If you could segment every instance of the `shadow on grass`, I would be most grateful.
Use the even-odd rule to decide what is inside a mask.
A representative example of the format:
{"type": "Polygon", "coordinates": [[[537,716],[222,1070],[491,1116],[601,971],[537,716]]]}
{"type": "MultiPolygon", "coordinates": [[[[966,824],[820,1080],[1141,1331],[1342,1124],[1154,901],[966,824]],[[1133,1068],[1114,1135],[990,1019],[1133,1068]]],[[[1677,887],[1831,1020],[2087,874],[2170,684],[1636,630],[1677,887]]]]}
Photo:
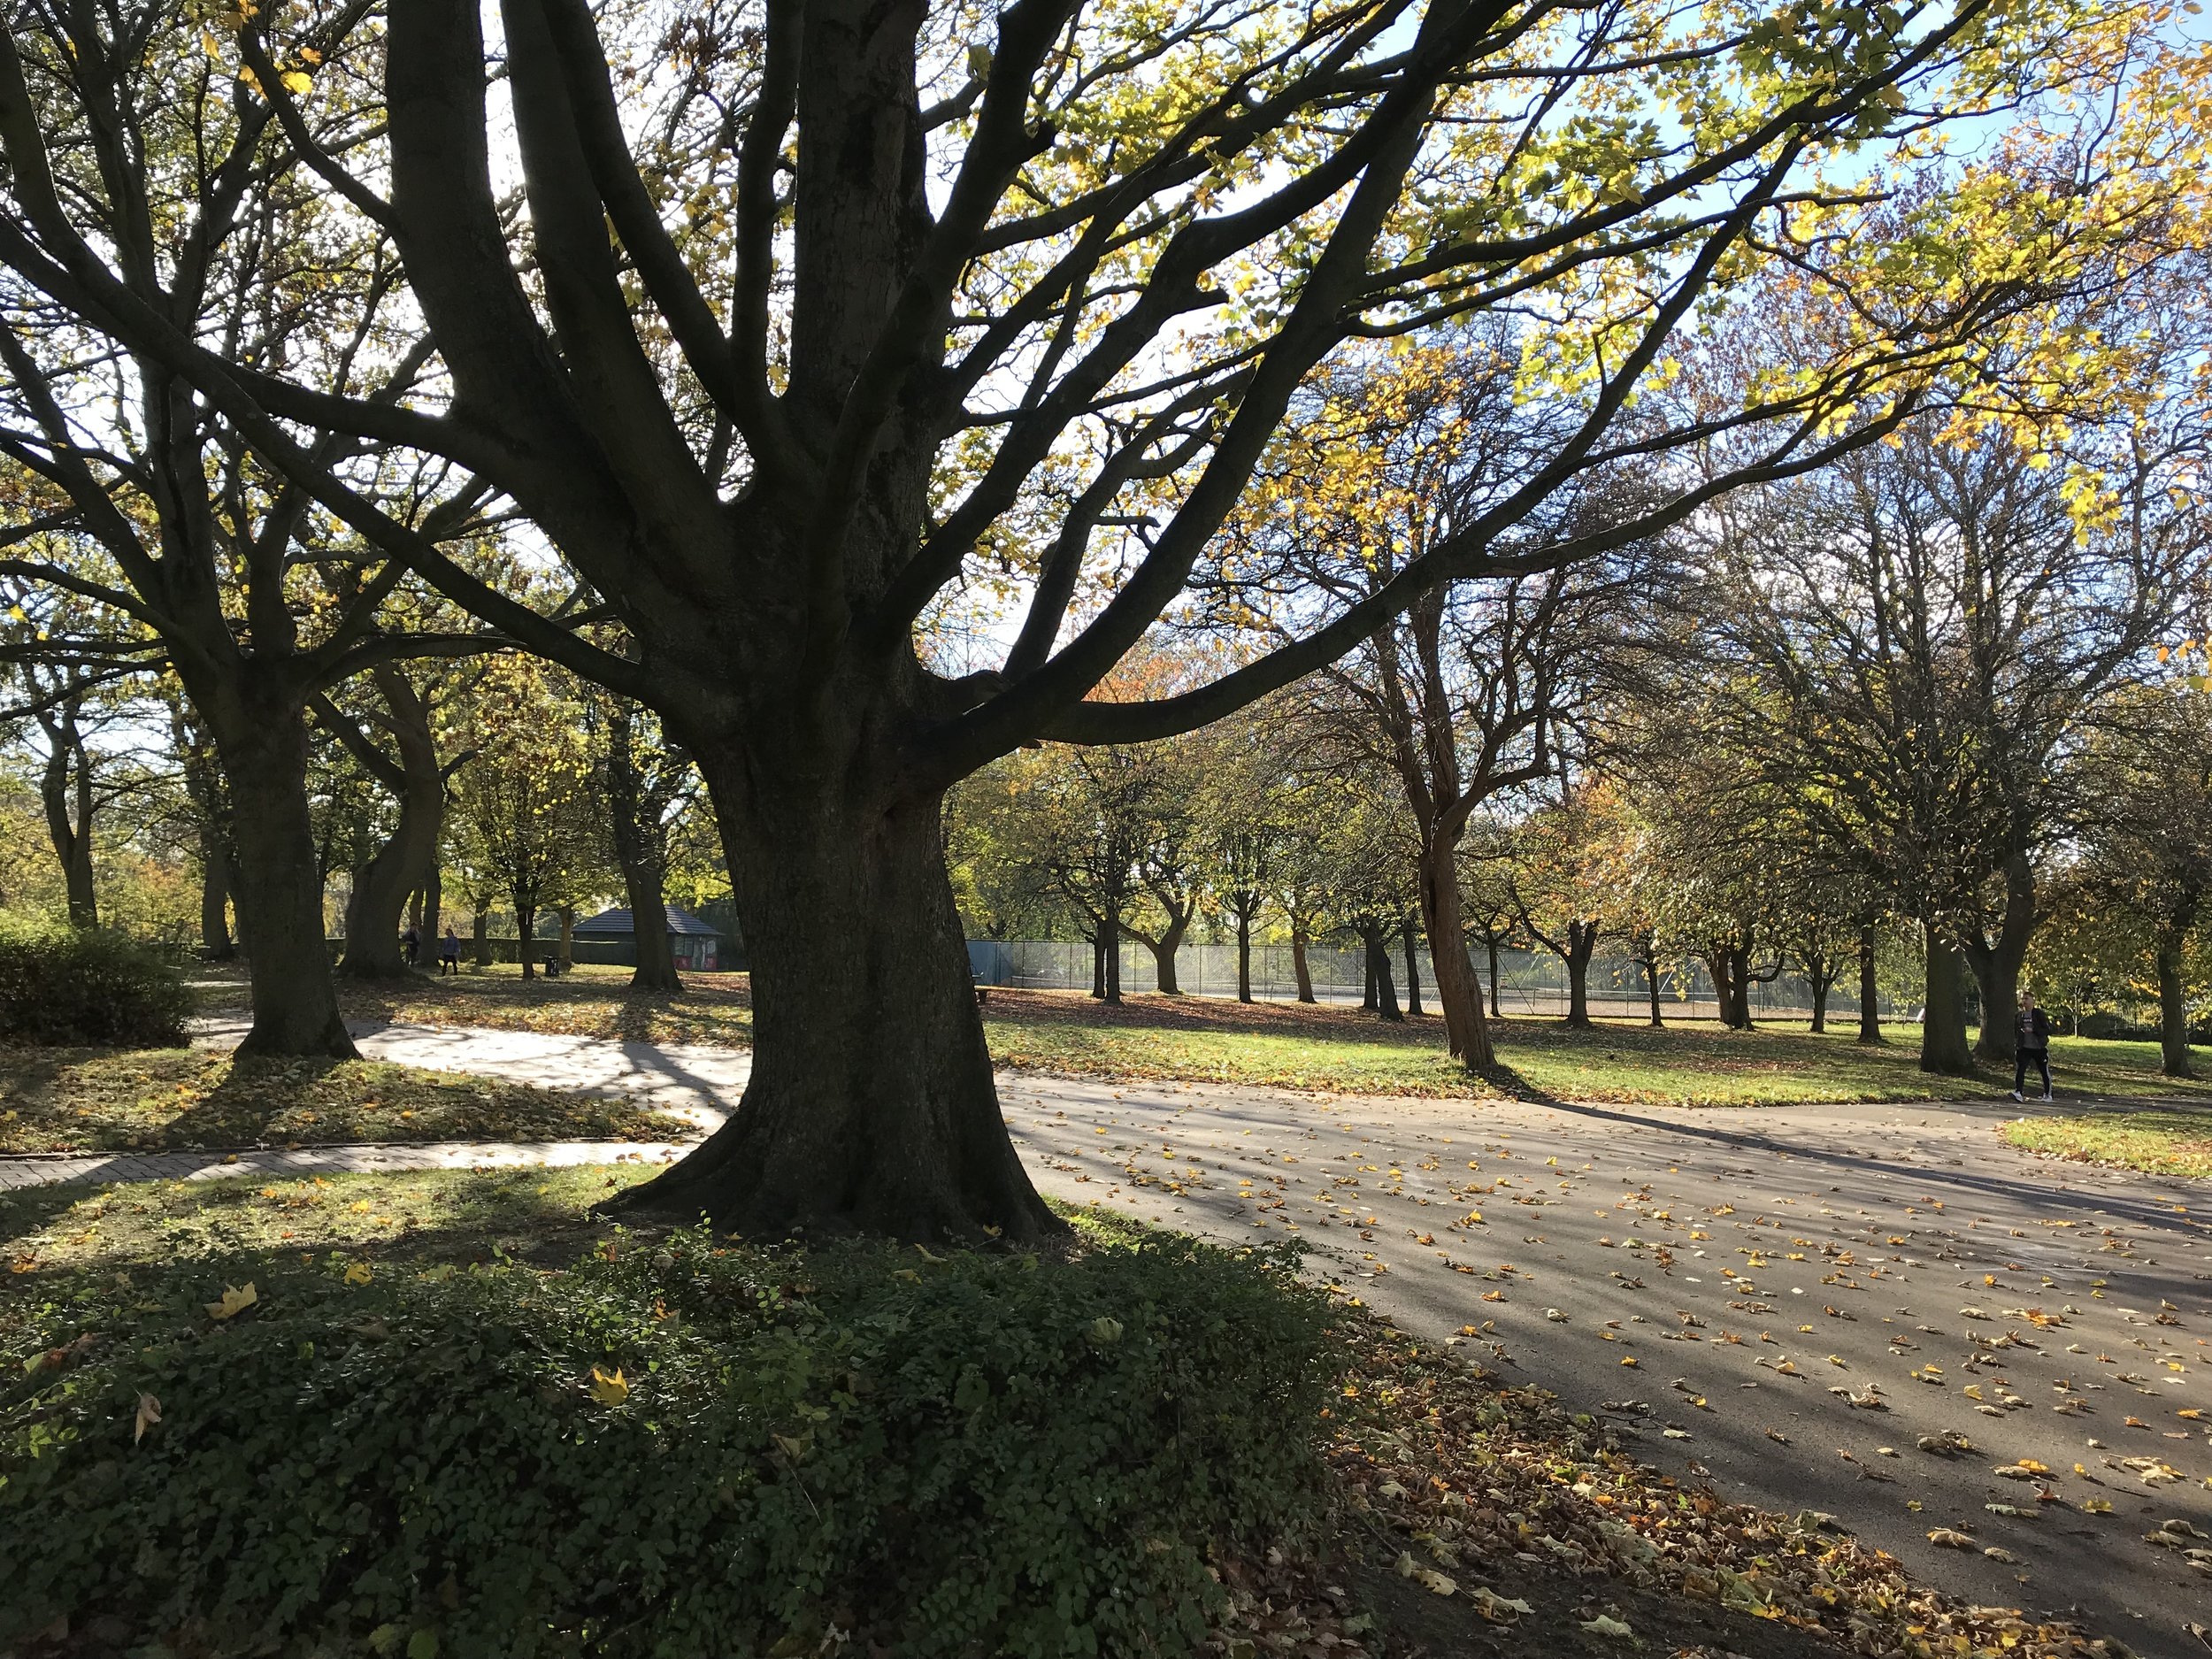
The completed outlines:
{"type": "MultiPolygon", "coordinates": [[[[211,1274],[250,1278],[260,1265],[291,1267],[335,1251],[347,1260],[398,1267],[505,1261],[541,1267],[567,1266],[618,1229],[589,1209],[595,1198],[620,1182],[599,1171],[442,1171],[267,1183],[254,1178],[130,1184],[111,1187],[49,1187],[0,1194],[0,1298],[38,1291],[78,1276],[150,1265],[204,1267],[211,1274]],[[377,1218],[405,1217],[404,1225],[380,1227],[377,1218]]],[[[634,1237],[659,1230],[633,1224],[621,1230],[634,1237]]]]}

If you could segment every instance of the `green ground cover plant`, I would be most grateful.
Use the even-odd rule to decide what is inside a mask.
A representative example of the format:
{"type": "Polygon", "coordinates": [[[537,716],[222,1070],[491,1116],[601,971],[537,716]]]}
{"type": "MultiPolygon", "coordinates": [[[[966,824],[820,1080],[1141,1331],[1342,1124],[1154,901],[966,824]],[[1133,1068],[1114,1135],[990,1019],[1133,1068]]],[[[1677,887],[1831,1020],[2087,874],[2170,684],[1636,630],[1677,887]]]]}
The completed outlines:
{"type": "Polygon", "coordinates": [[[0,1335],[7,1357],[0,1404],[0,1647],[73,1619],[203,1652],[735,1655],[813,1651],[835,1631],[915,1654],[1120,1655],[1187,1650],[1226,1605],[1209,1551],[1313,1546],[1325,1508],[1313,1425],[1332,1388],[1325,1300],[1277,1256],[1157,1234],[1046,1257],[851,1244],[762,1250],[690,1231],[643,1239],[608,1229],[580,1259],[548,1271],[500,1256],[467,1265],[321,1248],[16,1275],[0,1335]]]}
{"type": "Polygon", "coordinates": [[[184,1042],[184,1021],[194,1001],[180,972],[148,946],[102,929],[73,929],[58,922],[0,916],[0,1043],[176,1045],[184,1042]]]}
{"type": "Polygon", "coordinates": [[[230,1148],[282,1143],[579,1140],[672,1141],[696,1133],[688,1120],[611,1097],[376,1062],[238,1056],[192,1048],[105,1050],[82,1048],[0,1047],[0,1153],[230,1148]]]}
{"type": "Polygon", "coordinates": [[[167,1654],[437,1655],[859,1652],[1157,1655],[1181,1651],[1609,1655],[1690,1647],[1773,1659],[1815,1659],[1840,1635],[1860,1650],[2086,1655],[2107,1651],[2069,1630],[1947,1601],[1814,1517],[1786,1517],[1717,1500],[1640,1465],[1604,1425],[1303,1284],[1284,1256],[1224,1251],[1087,1209],[1065,1255],[922,1251],[864,1245],[761,1249],[701,1234],[626,1233],[588,1208],[640,1171],[625,1168],[350,1176],[266,1188],[247,1179],[0,1194],[0,1568],[19,1593],[0,1612],[0,1640],[27,1654],[123,1655],[157,1626],[167,1654]]]}
{"type": "Polygon", "coordinates": [[[2212,1116],[2203,1111],[2140,1110],[2049,1117],[2030,1117],[2006,1123],[2001,1133],[2006,1142],[2032,1152],[2078,1161],[2110,1165],[2168,1176],[2212,1179],[2212,1116]]]}

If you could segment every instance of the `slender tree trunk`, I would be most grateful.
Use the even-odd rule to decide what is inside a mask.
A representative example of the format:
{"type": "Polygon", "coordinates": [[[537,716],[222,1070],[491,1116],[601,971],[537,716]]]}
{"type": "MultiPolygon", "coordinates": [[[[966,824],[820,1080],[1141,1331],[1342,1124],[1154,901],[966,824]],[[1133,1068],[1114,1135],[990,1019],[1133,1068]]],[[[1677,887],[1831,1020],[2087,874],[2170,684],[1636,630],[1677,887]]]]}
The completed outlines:
{"type": "Polygon", "coordinates": [[[1661,994],[1658,978],[1659,965],[1655,956],[1647,956],[1641,963],[1646,977],[1648,1004],[1648,1025],[1655,1029],[1663,1028],[1664,1024],[1662,1012],[1661,994]]]}
{"type": "Polygon", "coordinates": [[[1732,1003],[1731,1024],[1737,1029],[1749,1033],[1754,1027],[1750,1002],[1749,948],[1747,941],[1740,941],[1730,948],[1732,1003]]]}
{"type": "Polygon", "coordinates": [[[230,960],[236,955],[228,924],[229,886],[227,855],[204,831],[202,837],[203,874],[201,895],[201,934],[206,956],[211,960],[230,960]]]}
{"type": "Polygon", "coordinates": [[[558,925],[557,945],[557,956],[565,971],[573,966],[573,928],[576,917],[576,908],[572,904],[564,904],[556,908],[558,925]]]}
{"type": "Polygon", "coordinates": [[[1308,935],[1302,925],[1294,922],[1291,937],[1291,949],[1297,1001],[1306,1004],[1315,1004],[1317,1001],[1313,987],[1308,954],[1308,935]]]}
{"type": "Polygon", "coordinates": [[[253,1023],[240,1049],[251,1054],[357,1056],[337,1003],[324,924],[323,880],[305,790],[308,749],[303,718],[296,705],[255,697],[250,687],[227,686],[208,696],[188,686],[212,729],[232,795],[232,836],[236,853],[234,897],[250,969],[253,1023]]]}
{"type": "Polygon", "coordinates": [[[1106,994],[1106,956],[1104,942],[1104,930],[1102,922],[1094,928],[1091,937],[1093,975],[1091,995],[1095,999],[1103,1000],[1106,994]]]}
{"type": "MultiPolygon", "coordinates": [[[[1474,1071],[1488,1071],[1497,1065],[1493,1039],[1483,1009],[1483,989],[1466,948],[1463,903],[1452,849],[1429,848],[1418,858],[1417,872],[1424,930],[1429,939],[1438,1003],[1444,1018],[1449,1051],[1474,1071]]],[[[1495,995],[1496,962],[1493,946],[1491,965],[1492,996],[1495,995]]]]}
{"type": "Polygon", "coordinates": [[[1490,1014],[1493,1019],[1502,1019],[1500,1002],[1500,969],[1499,945],[1493,936],[1486,941],[1489,974],[1490,1014]]]}
{"type": "Polygon", "coordinates": [[[472,909],[472,939],[475,963],[482,969],[493,966],[494,957],[488,933],[488,901],[478,901],[472,909]]]}
{"type": "Polygon", "coordinates": [[[2004,912],[1995,938],[1989,939],[1978,925],[1965,935],[1964,954],[1980,994],[1981,1017],[1974,1053],[1976,1059],[2008,1066],[2017,1050],[2014,1018],[2022,971],[2038,918],[2034,871],[2027,856],[2016,854],[2007,861],[2004,912]]]}
{"type": "Polygon", "coordinates": [[[346,942],[337,972],[353,979],[397,979],[410,972],[399,940],[403,918],[411,916],[419,939],[424,937],[419,906],[420,887],[436,864],[445,809],[445,780],[438,762],[428,709],[403,672],[384,665],[373,676],[388,713],[386,730],[399,755],[396,763],[341,711],[324,701],[317,703],[322,720],[400,805],[392,835],[356,871],[346,911],[346,942]]]}
{"type": "Polygon", "coordinates": [[[1251,910],[1247,907],[1240,907],[1236,913],[1238,956],[1238,1001],[1248,1004],[1254,1001],[1251,987],[1250,960],[1251,956],[1251,910]]]}
{"type": "Polygon", "coordinates": [[[535,969],[532,958],[534,941],[534,925],[536,906],[534,899],[526,900],[520,893],[511,895],[517,920],[518,953],[522,978],[526,980],[535,978],[535,969]]]}
{"type": "Polygon", "coordinates": [[[871,810],[858,823],[843,796],[762,798],[757,780],[696,747],[723,827],[752,971],[754,1067],[737,1111],[714,1136],[658,1179],[628,1194],[624,1204],[764,1238],[861,1231],[916,1240],[1033,1240],[1064,1231],[1032,1188],[1004,1126],[942,850],[940,802],[930,797],[871,810]]]}
{"type": "Polygon", "coordinates": [[[429,870],[423,887],[422,921],[420,933],[426,951],[441,933],[442,924],[442,879],[434,844],[429,870]]]}
{"type": "Polygon", "coordinates": [[[47,726],[50,751],[42,776],[42,798],[50,843],[64,874],[68,918],[72,927],[88,930],[99,926],[91,854],[91,836],[94,811],[88,765],[82,749],[76,743],[73,723],[65,726],[47,726]],[[76,815],[72,822],[73,799],[76,815]]]}
{"type": "Polygon", "coordinates": [[[1811,1032],[1821,1034],[1825,1031],[1826,1006],[1831,981],[1816,975],[1808,975],[1812,998],[1811,1032]]]}
{"type": "Polygon", "coordinates": [[[1922,1071],[1942,1074],[1971,1075],[1974,1061],[1966,1039],[1965,1001],[1966,970],[1960,949],[1939,927],[1929,926],[1927,932],[1924,1011],[1919,1062],[1922,1071]]]}
{"type": "Polygon", "coordinates": [[[1870,920],[1861,925],[1858,946],[1858,985],[1859,1027],[1856,1041],[1867,1045],[1880,1045],[1885,1041],[1881,1028],[1877,974],[1877,942],[1874,924],[1870,920]]]}
{"type": "Polygon", "coordinates": [[[2162,1073],[2171,1078],[2194,1078],[2190,1052],[2188,1016],[2181,962],[2186,937],[2193,925],[2201,902],[2201,893],[2192,885],[2185,889],[2156,939],[2155,957],[2161,1012],[2162,1073]]]}
{"type": "Polygon", "coordinates": [[[1120,1005],[1123,1000],[1121,980],[1120,917],[1118,903],[1110,903],[1104,920],[1102,942],[1104,963],[1104,980],[1102,1001],[1109,1006],[1120,1005]]]}
{"type": "Polygon", "coordinates": [[[626,896],[633,918],[635,963],[631,989],[680,995],[683,988],[665,921],[664,890],[665,839],[656,811],[647,803],[645,780],[638,764],[634,712],[627,699],[611,698],[608,721],[607,788],[613,849],[624,879],[626,896]]]}
{"type": "Polygon", "coordinates": [[[1418,969],[1417,926],[1413,918],[1409,916],[1402,926],[1402,932],[1406,972],[1406,1011],[1409,1017],[1418,1018],[1424,1013],[1421,1004],[1421,981],[1418,969]]]}

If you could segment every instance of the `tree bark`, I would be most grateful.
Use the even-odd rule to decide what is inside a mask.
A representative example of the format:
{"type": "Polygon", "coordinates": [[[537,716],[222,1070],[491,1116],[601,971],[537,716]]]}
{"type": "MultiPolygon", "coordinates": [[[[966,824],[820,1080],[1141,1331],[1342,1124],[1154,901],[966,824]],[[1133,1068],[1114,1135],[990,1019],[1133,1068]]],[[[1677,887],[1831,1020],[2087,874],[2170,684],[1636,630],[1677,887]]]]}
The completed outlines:
{"type": "Polygon", "coordinates": [[[1251,949],[1251,913],[1248,909],[1240,907],[1236,913],[1238,955],[1238,1001],[1248,1004],[1254,1001],[1251,987],[1250,962],[1251,949]]]}
{"type": "MultiPolygon", "coordinates": [[[[376,782],[399,803],[393,833],[356,870],[346,910],[346,944],[336,971],[350,979],[401,979],[410,972],[399,940],[402,925],[436,863],[445,808],[445,780],[437,757],[429,708],[402,670],[384,664],[371,672],[387,712],[384,728],[396,751],[396,761],[348,715],[324,698],[315,703],[320,719],[376,782]]],[[[427,937],[417,909],[414,918],[419,938],[427,937]]]]}
{"type": "Polygon", "coordinates": [[[1588,966],[1600,933],[1596,926],[1578,919],[1568,922],[1568,949],[1562,955],[1568,973],[1570,1006],[1564,1023],[1574,1028],[1588,1028],[1593,1024],[1588,1010],[1586,980],[1588,966]]]}
{"type": "Polygon", "coordinates": [[[1877,977],[1877,944],[1874,925],[1870,921],[1861,924],[1858,945],[1858,972],[1859,1028],[1856,1041],[1871,1046],[1885,1042],[1881,1029],[1877,977]]]}
{"type": "Polygon", "coordinates": [[[845,802],[760,797],[757,772],[733,785],[730,768],[695,744],[722,822],[753,974],[754,1068],[737,1111],[719,1131],[663,1176],[626,1195],[623,1205],[690,1220],[704,1214],[718,1226],[762,1239],[864,1231],[909,1239],[1033,1240],[1064,1231],[1030,1185],[1004,1127],[942,849],[941,805],[935,798],[900,801],[851,822],[845,802]]]}
{"type": "Polygon", "coordinates": [[[517,890],[510,895],[517,919],[518,953],[521,978],[526,980],[535,978],[535,969],[532,957],[534,942],[534,923],[537,907],[534,895],[517,890]]]}
{"type": "Polygon", "coordinates": [[[1374,987],[1372,1010],[1386,1022],[1402,1022],[1404,1018],[1396,995],[1388,949],[1380,926],[1362,929],[1370,978],[1374,987]]]}
{"type": "Polygon", "coordinates": [[[2005,863],[2005,908],[1995,939],[1988,938],[1978,924],[1964,933],[1964,953],[1981,997],[1981,1019],[1973,1054],[1978,1060],[2008,1065],[2016,1055],[2016,1037],[2013,1016],[2016,1007],[2021,972],[2038,921],[2034,871],[2024,854],[2015,854],[2005,863]]]}
{"type": "Polygon", "coordinates": [[[1119,1006],[1122,1002],[1120,949],[1120,919],[1118,907],[1110,904],[1102,928],[1102,950],[1104,975],[1101,1001],[1108,1006],[1119,1006]]]}
{"type": "Polygon", "coordinates": [[[664,873],[664,835],[657,834],[657,822],[649,820],[644,779],[637,763],[635,724],[632,705],[625,699],[614,698],[609,711],[606,772],[612,843],[633,920],[635,960],[631,989],[680,995],[683,989],[665,920],[664,873]]]}
{"type": "Polygon", "coordinates": [[[1812,1010],[1810,1029],[1815,1033],[1825,1033],[1826,1004],[1830,988],[1830,981],[1817,977],[1809,976],[1812,996],[1812,1010]]]}
{"type": "Polygon", "coordinates": [[[1966,1034],[1964,991],[1967,974],[1961,949],[1939,926],[1927,927],[1925,994],[1919,1067],[1924,1072],[1970,1076],[1975,1069],[1966,1034]]]}
{"type": "Polygon", "coordinates": [[[1194,911],[1188,910],[1179,913],[1170,909],[1166,927],[1156,935],[1141,933],[1132,927],[1125,930],[1147,946],[1155,958],[1156,989],[1161,995],[1181,995],[1177,967],[1178,952],[1190,924],[1194,911]]]}
{"type": "Polygon", "coordinates": [[[1294,923],[1291,937],[1291,949],[1297,1001],[1305,1004],[1315,1004],[1317,1000],[1314,991],[1308,956],[1308,935],[1302,926],[1294,923]]]}
{"type": "Polygon", "coordinates": [[[1421,988],[1417,955],[1417,932],[1413,919],[1409,916],[1402,929],[1402,934],[1406,972],[1406,1012],[1409,1018],[1422,1016],[1421,988]]]}
{"type": "Polygon", "coordinates": [[[1500,972],[1499,948],[1495,938],[1490,938],[1486,941],[1489,974],[1489,1011],[1493,1020],[1502,1019],[1500,1000],[1500,972]]]}
{"type": "Polygon", "coordinates": [[[481,969],[493,966],[494,957],[488,933],[488,901],[479,901],[472,910],[472,941],[475,962],[481,969]]]}
{"type": "Polygon", "coordinates": [[[1103,1001],[1106,992],[1105,953],[1103,923],[1094,928],[1090,941],[1092,949],[1093,980],[1090,995],[1093,998],[1103,1001]]]}
{"type": "Polygon", "coordinates": [[[66,708],[59,718],[42,718],[50,748],[41,779],[42,802],[51,846],[64,874],[68,919],[73,927],[89,930],[99,926],[91,853],[91,842],[95,805],[88,757],[79,736],[73,708],[66,708]]]}
{"type": "Polygon", "coordinates": [[[250,1054],[357,1057],[337,1003],[324,924],[323,880],[305,791],[308,750],[304,721],[297,704],[254,697],[249,686],[231,686],[195,700],[211,726],[233,798],[232,833],[237,856],[235,902],[250,969],[252,1025],[239,1050],[250,1054]]]}
{"type": "Polygon", "coordinates": [[[2154,951],[2161,1012],[2162,1073],[2173,1078],[2194,1078],[2191,1057],[2182,960],[2186,936],[2193,926],[2201,902],[2201,892],[2193,885],[2185,887],[2158,934],[2154,951]]]}
{"type": "Polygon", "coordinates": [[[1662,1010],[1661,994],[1658,978],[1658,963],[1655,957],[1647,955],[1640,963],[1646,976],[1648,1007],[1648,1025],[1655,1029],[1662,1029],[1664,1025],[1662,1010]]]}
{"type": "Polygon", "coordinates": [[[558,926],[557,944],[557,956],[565,971],[573,966],[573,928],[576,917],[576,907],[571,903],[556,907],[558,926]]]}
{"type": "MultiPolygon", "coordinates": [[[[1483,987],[1467,952],[1463,903],[1457,879],[1456,862],[1450,849],[1432,847],[1423,850],[1417,871],[1424,929],[1429,940],[1438,1002],[1445,1021],[1449,1052],[1473,1071],[1486,1071],[1496,1066],[1494,1046],[1483,1006],[1483,987]]],[[[1492,961],[1492,994],[1494,999],[1496,970],[1494,947],[1492,961]]]]}
{"type": "Polygon", "coordinates": [[[206,956],[212,961],[232,960],[236,953],[228,925],[229,886],[227,855],[210,835],[203,833],[203,877],[201,895],[201,934],[206,956]]]}

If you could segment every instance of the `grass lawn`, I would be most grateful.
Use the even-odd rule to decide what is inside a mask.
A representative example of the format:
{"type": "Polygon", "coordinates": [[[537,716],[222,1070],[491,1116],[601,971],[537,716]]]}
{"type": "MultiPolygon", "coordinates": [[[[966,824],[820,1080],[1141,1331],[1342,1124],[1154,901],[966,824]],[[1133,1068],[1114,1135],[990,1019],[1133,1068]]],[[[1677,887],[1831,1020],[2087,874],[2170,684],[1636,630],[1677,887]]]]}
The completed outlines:
{"type": "Polygon", "coordinates": [[[688,1121],[611,1097],[554,1090],[502,1080],[364,1061],[239,1058],[195,1048],[119,1050],[0,1046],[0,1153],[227,1148],[280,1143],[574,1140],[669,1141],[695,1133],[688,1121]]]}
{"type": "MultiPolygon", "coordinates": [[[[1997,1098],[2009,1093],[2009,1074],[1933,1079],[1916,1070],[1917,1028],[1899,1024],[1884,1047],[1862,1048],[1848,1030],[1816,1035],[1801,1026],[1773,1025],[1745,1033],[1686,1021],[1656,1032],[1637,1022],[1601,1021],[1593,1031],[1571,1031],[1554,1020],[1504,1019],[1494,1029],[1500,1057],[1518,1084],[1489,1084],[1451,1062],[1435,1015],[1389,1025],[1351,1008],[1144,995],[1110,1010],[1079,993],[992,989],[985,1012],[986,1036],[1001,1065],[1054,1074],[1227,1083],[1337,1093],[1485,1098],[1512,1089],[1532,1096],[1637,1104],[1777,1104],[1803,1102],[1997,1098]]],[[[559,979],[523,981],[512,964],[391,989],[341,987],[348,1014],[361,1018],[739,1047],[750,1043],[749,989],[744,975],[691,975],[683,998],[629,996],[626,969],[583,967],[559,979]]],[[[2212,1082],[2179,1083],[2160,1077],[2157,1044],[2058,1037],[2053,1041],[2053,1066],[2062,1094],[2116,1099],[2212,1095],[2212,1082]]],[[[212,1000],[242,1001],[239,992],[202,994],[212,1000]]]]}
{"type": "MultiPolygon", "coordinates": [[[[718,1651],[856,1650],[968,1651],[935,1617],[984,1578],[1031,1596],[1019,1573],[1064,1570],[1039,1539],[1078,1541],[1063,1600],[1034,1614],[1097,1621],[1105,1655],[1180,1652],[1196,1636],[1215,1654],[1589,1655],[1692,1649],[1788,1659],[1859,1650],[2077,1654],[2071,1632],[1936,1598],[1886,1557],[1820,1527],[1683,1489],[1623,1453],[1602,1425],[1344,1306],[1325,1310],[1273,1271],[1110,1217],[1083,1217],[1066,1253],[915,1252],[871,1245],[760,1251],[698,1235],[625,1230],[588,1208],[639,1171],[377,1174],[265,1187],[247,1180],[0,1194],[0,1558],[17,1597],[96,1595],[65,1651],[105,1659],[230,1597],[254,1617],[283,1589],[296,1640],[338,1630],[331,1652],[511,1651],[496,1632],[567,1629],[530,1603],[535,1560],[557,1596],[588,1562],[595,1619],[629,1608],[638,1624],[595,1624],[595,1652],[639,1653],[702,1586],[764,1624],[717,1624],[718,1651]],[[1306,1512],[1319,1529],[1211,1536],[1206,1507],[1237,1483],[1286,1525],[1306,1512]],[[1136,1574],[1187,1599],[1153,1604],[1134,1629],[1113,1609],[1136,1574]],[[1007,1484],[1028,1483],[1019,1529],[985,1512],[1007,1484]],[[1320,1486],[1284,1509],[1279,1463],[1320,1486]],[[802,1548],[823,1578],[780,1570],[773,1551],[802,1548]],[[237,1553],[194,1551],[189,1540],[227,1526],[237,1553]],[[1089,1532],[1080,1512],[1093,1501],[1117,1512],[1089,1532]],[[888,1526],[839,1518],[884,1503],[888,1526]]],[[[986,1624],[977,1651],[1059,1651],[986,1624]]]]}
{"type": "Polygon", "coordinates": [[[2202,1111],[2139,1110],[2024,1118],[2004,1125],[2001,1138],[2014,1146],[2046,1155],[2170,1176],[2212,1179],[2212,1115],[2202,1111]]]}

